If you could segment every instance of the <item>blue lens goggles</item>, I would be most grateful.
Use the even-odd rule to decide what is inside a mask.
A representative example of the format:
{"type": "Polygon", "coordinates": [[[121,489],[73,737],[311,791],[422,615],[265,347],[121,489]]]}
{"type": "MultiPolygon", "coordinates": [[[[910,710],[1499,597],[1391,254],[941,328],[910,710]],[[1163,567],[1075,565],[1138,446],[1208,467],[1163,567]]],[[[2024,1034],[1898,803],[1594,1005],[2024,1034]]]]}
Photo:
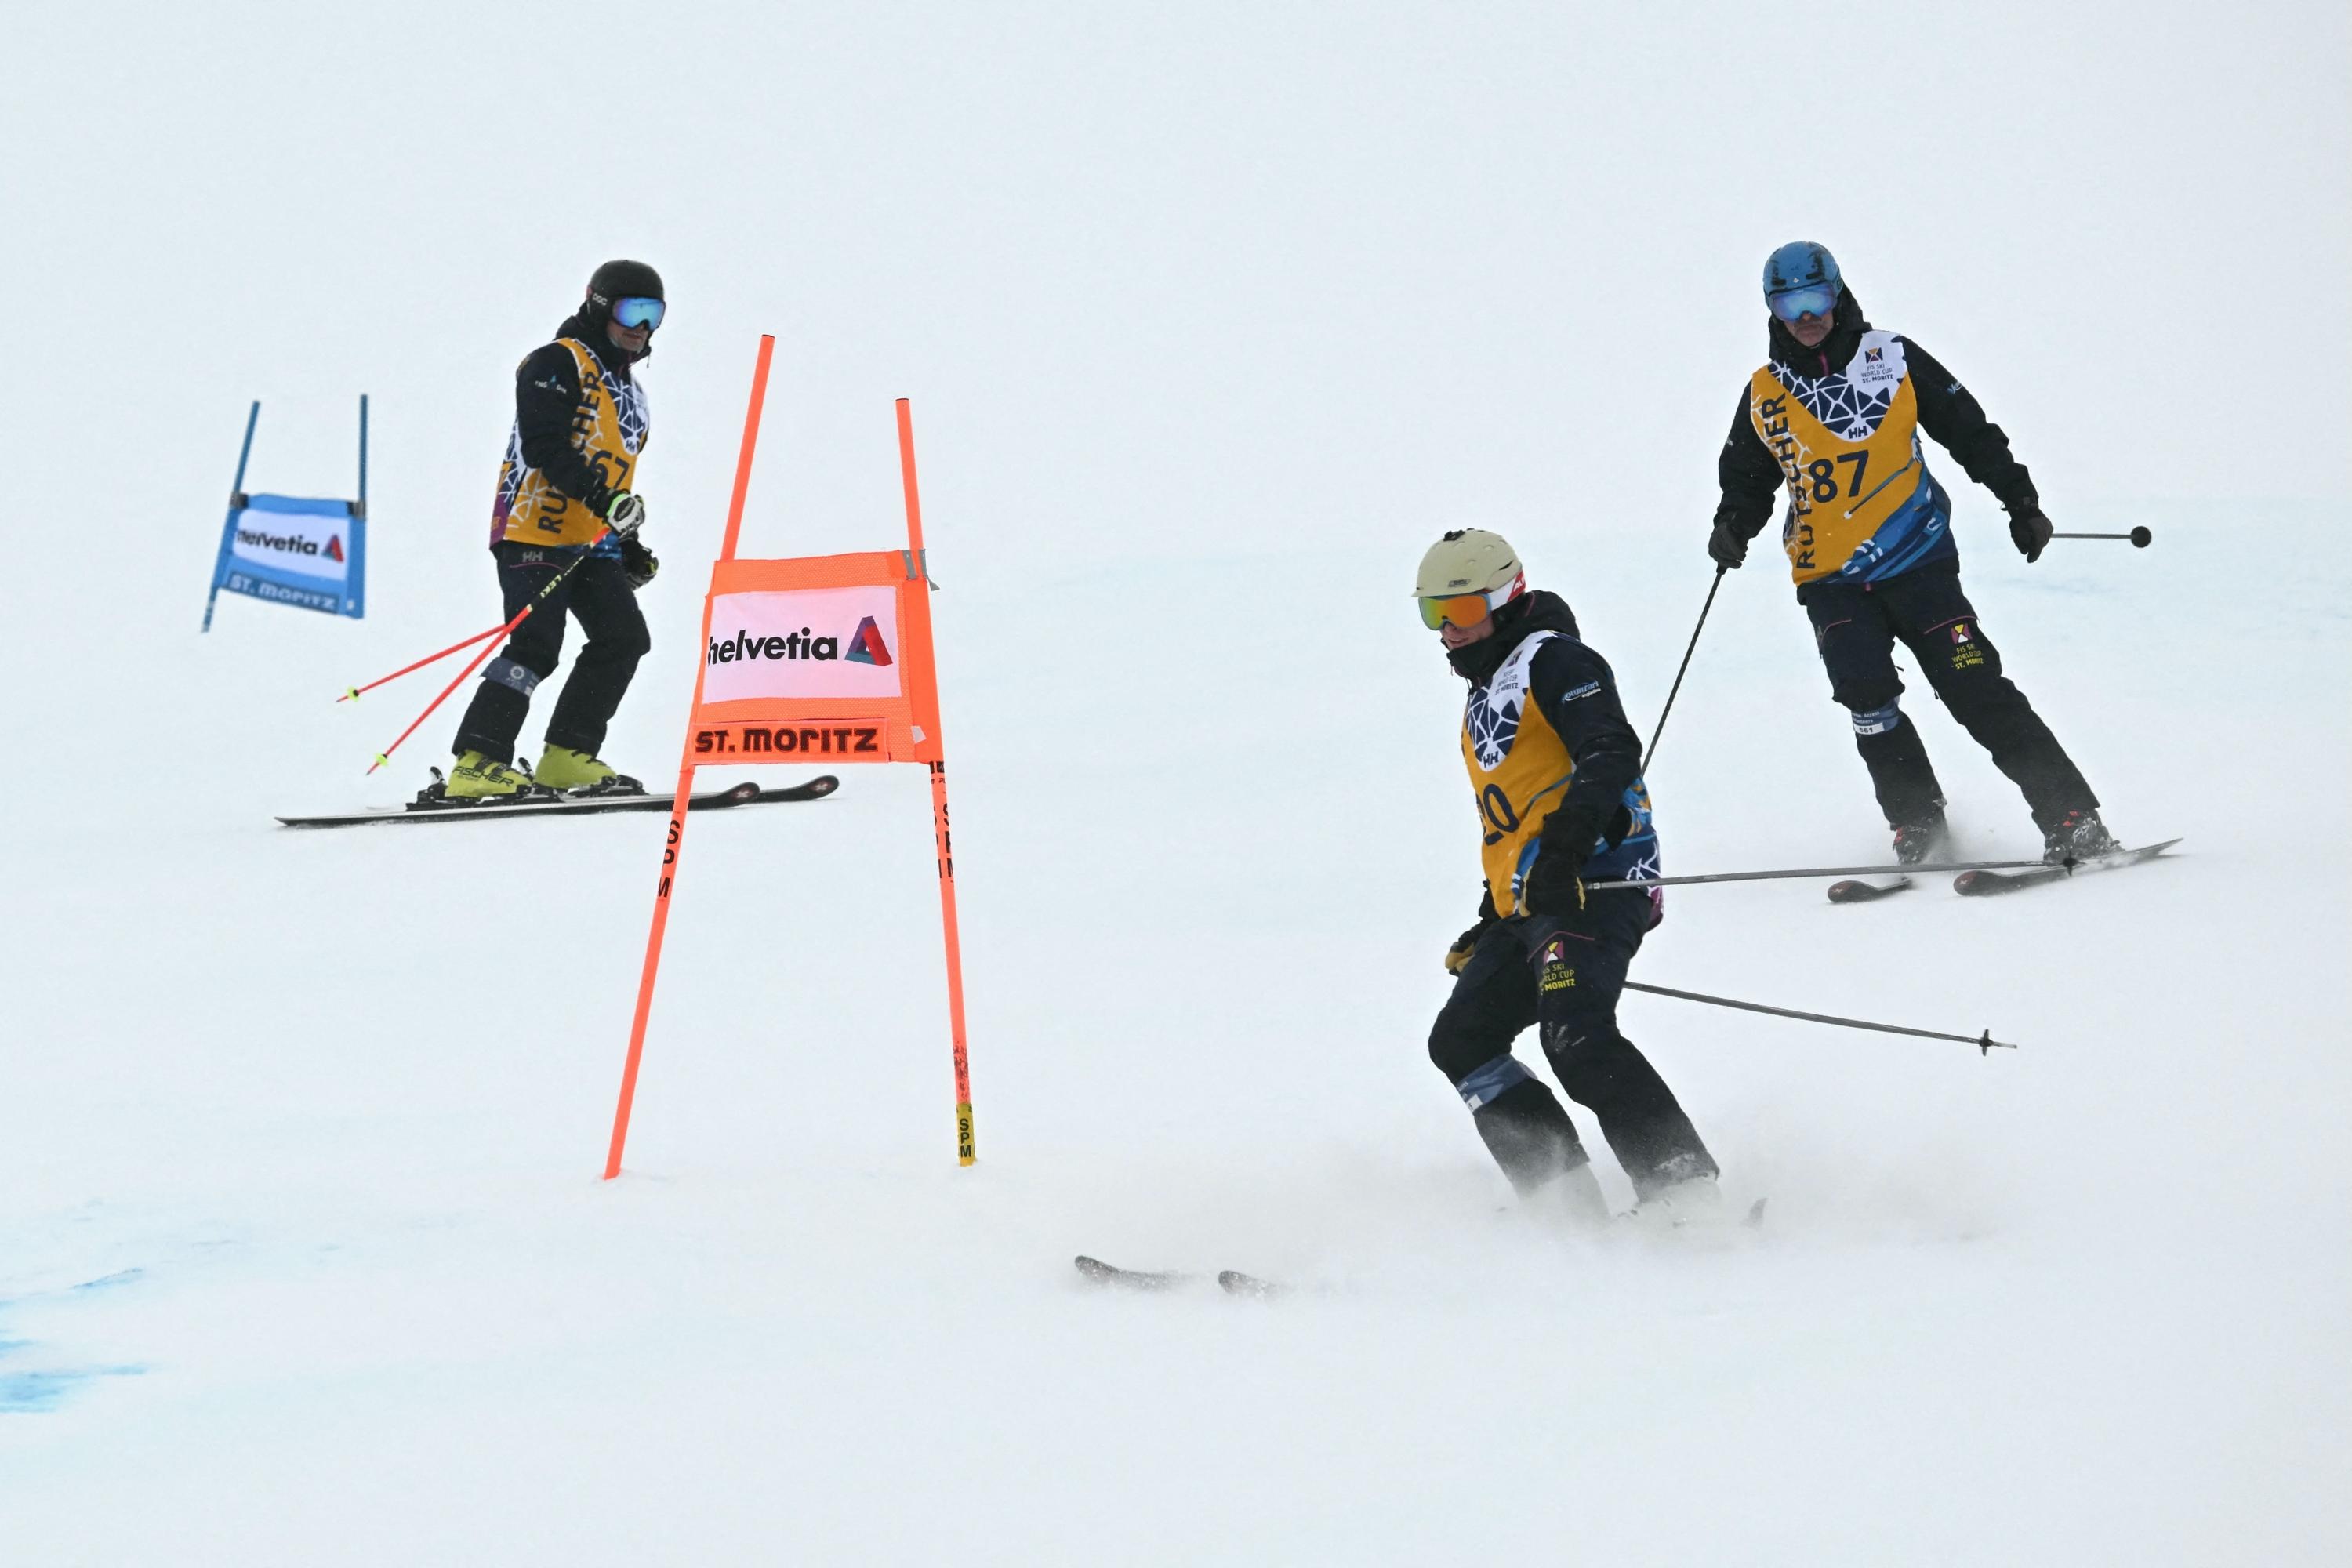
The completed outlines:
{"type": "Polygon", "coordinates": [[[649,331],[659,327],[665,312],[665,302],[659,299],[645,297],[623,297],[613,303],[612,319],[625,328],[633,329],[642,327],[649,331]]]}
{"type": "Polygon", "coordinates": [[[1807,315],[1828,319],[1834,310],[1838,290],[1835,285],[1822,284],[1786,291],[1768,297],[1768,303],[1773,314],[1784,322],[1791,323],[1807,315]]]}

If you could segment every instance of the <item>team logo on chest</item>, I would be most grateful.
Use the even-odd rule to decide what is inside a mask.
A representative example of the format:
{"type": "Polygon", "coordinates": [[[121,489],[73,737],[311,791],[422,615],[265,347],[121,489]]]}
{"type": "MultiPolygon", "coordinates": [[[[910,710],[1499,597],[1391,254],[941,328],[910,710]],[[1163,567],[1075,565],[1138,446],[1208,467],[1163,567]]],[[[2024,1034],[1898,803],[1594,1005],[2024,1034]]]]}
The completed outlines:
{"type": "Polygon", "coordinates": [[[1528,692],[1529,668],[1535,653],[1552,633],[1528,637],[1510,655],[1486,684],[1472,687],[1465,717],[1473,752],[1482,769],[1490,773],[1502,764],[1516,741],[1528,692]]]}
{"type": "Polygon", "coordinates": [[[1864,334],[1854,356],[1843,368],[1819,378],[1806,376],[1783,364],[1772,370],[1806,410],[1841,439],[1864,442],[1874,435],[1892,406],[1895,394],[1906,373],[1902,343],[1894,334],[1875,331],[1864,334]]]}

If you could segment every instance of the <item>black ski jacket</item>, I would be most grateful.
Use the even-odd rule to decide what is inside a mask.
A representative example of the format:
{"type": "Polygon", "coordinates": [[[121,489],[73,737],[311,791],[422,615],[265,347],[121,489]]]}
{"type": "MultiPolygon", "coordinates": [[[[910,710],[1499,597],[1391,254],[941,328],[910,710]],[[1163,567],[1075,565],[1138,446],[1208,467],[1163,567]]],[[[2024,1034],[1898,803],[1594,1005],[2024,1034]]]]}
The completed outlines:
{"type": "MultiPolygon", "coordinates": [[[[2038,504],[2030,473],[2012,455],[2005,432],[1989,420],[1974,396],[1916,341],[1903,336],[1904,353],[1916,395],[1920,427],[1948,450],[1971,479],[1991,490],[2011,513],[2038,504]]],[[[1717,466],[1721,499],[1713,521],[1750,541],[1773,519],[1785,479],[1778,462],[1752,425],[1748,388],[1743,386],[1717,466]]],[[[1852,361],[1863,334],[1872,330],[1851,289],[1844,289],[1834,310],[1832,331],[1819,347],[1810,349],[1798,342],[1777,318],[1768,317],[1770,361],[1804,376],[1822,376],[1852,361]]]]}
{"type": "Polygon", "coordinates": [[[1580,640],[1572,610],[1558,595],[1538,589],[1494,612],[1497,628],[1490,637],[1449,653],[1449,662],[1458,674],[1477,682],[1488,679],[1524,639],[1540,630],[1563,633],[1541,647],[1529,667],[1529,695],[1564,742],[1575,765],[1571,783],[1549,817],[1570,813],[1588,825],[1593,837],[1611,829],[1627,790],[1640,776],[1641,743],[1623,712],[1612,669],[1601,657],[1580,640]]]}
{"type": "Polygon", "coordinates": [[[604,329],[575,313],[557,329],[554,338],[522,360],[516,374],[516,426],[524,463],[544,474],[559,490],[584,503],[595,516],[603,517],[614,495],[585,457],[572,446],[572,425],[580,405],[576,361],[557,339],[571,338],[586,345],[602,367],[616,381],[628,382],[634,363],[646,355],[632,355],[611,342],[604,329]]]}

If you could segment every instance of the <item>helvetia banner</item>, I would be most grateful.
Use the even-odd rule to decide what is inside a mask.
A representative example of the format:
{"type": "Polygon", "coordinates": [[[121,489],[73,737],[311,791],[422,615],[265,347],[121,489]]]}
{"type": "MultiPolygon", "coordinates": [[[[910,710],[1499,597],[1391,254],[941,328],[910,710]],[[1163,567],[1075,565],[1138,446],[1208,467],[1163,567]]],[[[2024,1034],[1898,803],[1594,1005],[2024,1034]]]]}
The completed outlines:
{"type": "Polygon", "coordinates": [[[363,618],[366,549],[367,397],[360,398],[359,484],[357,500],[300,498],[245,491],[245,479],[260,405],[257,400],[251,406],[207,598],[203,629],[209,631],[218,595],[224,591],[326,614],[363,618]]]}
{"type": "Polygon", "coordinates": [[[354,514],[351,501],[252,495],[236,512],[220,565],[221,589],[299,607],[360,617],[363,611],[364,516],[354,514]]]}
{"type": "Polygon", "coordinates": [[[891,551],[776,561],[722,561],[715,564],[706,607],[702,658],[688,747],[695,762],[793,756],[874,762],[929,762],[937,759],[937,699],[931,658],[927,579],[908,552],[891,551]]]}

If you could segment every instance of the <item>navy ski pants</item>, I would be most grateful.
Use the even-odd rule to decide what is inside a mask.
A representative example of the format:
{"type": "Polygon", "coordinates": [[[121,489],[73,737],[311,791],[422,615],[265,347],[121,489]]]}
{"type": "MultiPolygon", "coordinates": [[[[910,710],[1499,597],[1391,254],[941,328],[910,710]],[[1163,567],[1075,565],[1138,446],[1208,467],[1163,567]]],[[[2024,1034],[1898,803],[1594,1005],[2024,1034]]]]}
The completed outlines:
{"type": "MultiPolygon", "coordinates": [[[[510,763],[535,689],[560,661],[567,614],[578,619],[587,637],[545,728],[546,742],[594,756],[639,662],[650,647],[649,631],[620,560],[593,555],[510,636],[501,652],[486,665],[452,749],[458,753],[478,749],[488,759],[510,763]]],[[[569,564],[576,552],[503,540],[497,547],[498,574],[508,617],[512,617],[569,564]]]]}
{"type": "Polygon", "coordinates": [[[1617,1028],[1616,1008],[1631,960],[1656,915],[1651,898],[1635,892],[1594,892],[1585,910],[1562,917],[1531,916],[1496,921],[1486,930],[1432,1029],[1428,1054],[1469,1106],[1483,1140],[1517,1188],[1528,1192],[1589,1161],[1572,1122],[1551,1091],[1511,1056],[1513,1040],[1532,1024],[1555,1075],[1570,1098],[1594,1113],[1601,1132],[1641,1195],[1677,1180],[1717,1173],[1717,1167],[1685,1113],[1652,1064],[1617,1028]]]}
{"type": "Polygon", "coordinates": [[[2038,827],[2047,831],[2072,811],[2095,809],[2098,803],[2089,785],[2027,699],[2003,673],[2001,661],[1960,586],[1957,563],[1946,561],[1868,584],[1822,579],[1800,586],[1797,595],[1809,615],[1835,700],[1852,712],[1857,746],[1892,828],[1940,822],[1945,800],[1916,725],[1897,706],[1904,686],[1894,663],[1893,647],[1898,639],[1914,656],[1937,698],[2023,794],[2038,827]]]}

